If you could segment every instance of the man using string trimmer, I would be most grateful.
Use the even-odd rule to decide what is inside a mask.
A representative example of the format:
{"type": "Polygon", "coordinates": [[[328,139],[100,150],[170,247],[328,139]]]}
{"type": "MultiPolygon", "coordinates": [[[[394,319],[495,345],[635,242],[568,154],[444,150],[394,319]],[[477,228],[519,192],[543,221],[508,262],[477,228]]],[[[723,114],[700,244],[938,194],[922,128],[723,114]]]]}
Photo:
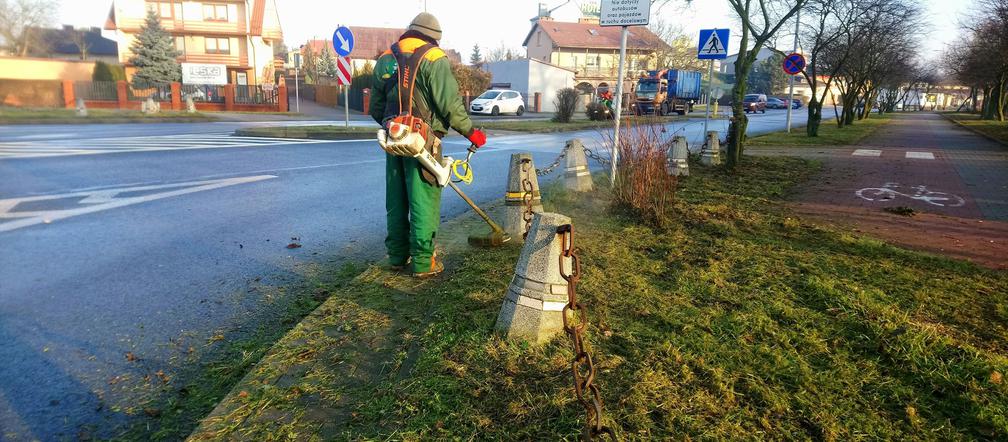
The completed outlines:
{"type": "Polygon", "coordinates": [[[452,73],[449,59],[438,46],[442,33],[438,19],[426,12],[416,16],[398,42],[378,58],[374,70],[376,84],[370,105],[370,115],[383,126],[378,133],[378,142],[386,153],[386,189],[387,237],[385,242],[391,267],[398,270],[411,264],[414,277],[431,277],[445,270],[435,253],[435,242],[440,220],[441,188],[450,183],[449,166],[442,161],[441,140],[450,128],[465,136],[472,144],[470,152],[486,144],[486,135],[474,128],[459,94],[458,83],[452,73]]]}

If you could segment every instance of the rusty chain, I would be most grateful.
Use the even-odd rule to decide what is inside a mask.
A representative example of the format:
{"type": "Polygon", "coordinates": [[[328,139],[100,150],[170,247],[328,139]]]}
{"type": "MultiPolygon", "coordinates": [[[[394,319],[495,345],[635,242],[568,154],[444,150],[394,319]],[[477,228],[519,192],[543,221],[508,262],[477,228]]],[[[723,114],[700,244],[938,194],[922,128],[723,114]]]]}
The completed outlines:
{"type": "Polygon", "coordinates": [[[604,166],[609,166],[612,162],[608,159],[604,158],[587,147],[584,147],[584,151],[587,157],[595,161],[604,166]]]}
{"type": "MultiPolygon", "coordinates": [[[[565,159],[568,154],[571,146],[567,144],[556,159],[546,167],[535,170],[537,176],[543,176],[551,174],[560,164],[565,159]]],[[[606,166],[610,165],[610,161],[585,146],[583,149],[587,157],[597,162],[601,165],[606,166]]]]}
{"type": "Polygon", "coordinates": [[[533,190],[533,186],[529,177],[529,166],[531,162],[531,158],[525,158],[521,160],[522,168],[522,188],[524,193],[522,197],[524,209],[522,216],[525,224],[523,239],[527,238],[528,233],[530,229],[533,216],[533,201],[534,197],[533,190]]]}
{"type": "Polygon", "coordinates": [[[563,329],[571,339],[574,357],[571,364],[574,389],[578,400],[585,409],[586,417],[585,424],[582,434],[582,440],[590,441],[604,434],[611,440],[616,440],[615,432],[609,427],[602,425],[603,407],[599,388],[594,384],[596,370],[591,356],[585,348],[583,334],[588,323],[586,307],[577,301],[577,286],[581,275],[579,259],[574,249],[573,238],[573,228],[570,223],[557,227],[557,234],[561,236],[561,252],[559,257],[560,275],[567,283],[568,301],[563,310],[563,329]],[[565,260],[570,259],[570,273],[566,273],[565,260]]]}

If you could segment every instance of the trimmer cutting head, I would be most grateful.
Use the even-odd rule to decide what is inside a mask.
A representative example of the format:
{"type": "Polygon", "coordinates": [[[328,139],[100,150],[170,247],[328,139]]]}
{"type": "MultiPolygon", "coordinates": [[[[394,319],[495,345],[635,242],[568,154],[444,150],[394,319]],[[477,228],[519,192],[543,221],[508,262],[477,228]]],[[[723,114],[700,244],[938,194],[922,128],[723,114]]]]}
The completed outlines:
{"type": "Polygon", "coordinates": [[[468,242],[471,246],[487,248],[498,247],[502,246],[511,240],[511,237],[505,232],[492,231],[487,234],[481,235],[472,235],[468,237],[468,242]]]}

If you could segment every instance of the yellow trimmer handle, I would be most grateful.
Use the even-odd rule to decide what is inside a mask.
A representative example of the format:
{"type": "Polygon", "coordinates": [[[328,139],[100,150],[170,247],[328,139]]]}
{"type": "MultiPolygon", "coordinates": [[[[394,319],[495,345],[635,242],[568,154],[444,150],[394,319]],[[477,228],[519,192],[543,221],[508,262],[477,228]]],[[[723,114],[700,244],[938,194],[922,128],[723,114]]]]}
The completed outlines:
{"type": "Polygon", "coordinates": [[[467,159],[466,161],[460,160],[455,160],[452,165],[452,171],[455,177],[460,181],[468,185],[472,183],[473,177],[473,172],[469,164],[467,159]],[[459,166],[464,166],[464,172],[459,172],[459,166]]]}

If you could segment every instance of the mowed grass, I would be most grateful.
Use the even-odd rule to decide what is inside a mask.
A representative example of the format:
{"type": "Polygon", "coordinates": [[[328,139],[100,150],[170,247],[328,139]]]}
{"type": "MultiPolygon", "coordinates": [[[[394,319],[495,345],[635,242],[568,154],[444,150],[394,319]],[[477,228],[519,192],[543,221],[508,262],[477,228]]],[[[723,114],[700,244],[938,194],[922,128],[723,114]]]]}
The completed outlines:
{"type": "Polygon", "coordinates": [[[1008,146],[1008,121],[981,120],[979,114],[959,113],[948,113],[943,115],[962,126],[980,133],[998,141],[1008,146]]]}
{"type": "MultiPolygon", "coordinates": [[[[1008,274],[896,248],[877,241],[813,225],[791,214],[780,200],[818,168],[800,158],[746,158],[735,175],[696,166],[679,184],[675,221],[663,230],[642,225],[634,215],[611,208],[605,191],[581,197],[546,188],[546,208],[572,216],[584,272],[578,295],[588,309],[587,343],[599,370],[597,380],[605,405],[605,421],[625,440],[707,439],[920,440],[1003,439],[1008,437],[1008,274]]],[[[519,250],[475,250],[453,258],[455,270],[416,294],[405,296],[386,281],[370,279],[334,288],[315,326],[304,322],[281,353],[267,356],[259,371],[310,364],[292,383],[282,371],[251,380],[215,428],[199,439],[222,440],[251,437],[261,440],[396,439],[575,440],[584,421],[583,408],[575,401],[570,375],[571,349],[564,335],[543,347],[503,340],[493,329],[519,250]]]]}
{"type": "Polygon", "coordinates": [[[157,122],[196,122],[215,121],[215,117],[202,113],[193,113],[169,111],[163,111],[156,114],[145,114],[139,111],[128,110],[88,109],[88,117],[77,117],[75,109],[59,109],[47,108],[43,109],[29,108],[20,108],[0,106],[0,124],[73,124],[106,123],[157,122]]]}
{"type": "MultiPolygon", "coordinates": [[[[881,115],[874,113],[868,119],[860,120],[855,120],[854,124],[839,129],[834,118],[826,113],[832,109],[823,108],[823,119],[817,137],[808,137],[805,126],[793,127],[790,134],[784,131],[774,132],[754,137],[747,138],[746,146],[771,146],[776,147],[799,146],[847,146],[857,144],[867,137],[871,135],[880,127],[886,124],[891,118],[890,114],[881,115]]],[[[804,108],[795,111],[808,112],[804,108]]]]}

